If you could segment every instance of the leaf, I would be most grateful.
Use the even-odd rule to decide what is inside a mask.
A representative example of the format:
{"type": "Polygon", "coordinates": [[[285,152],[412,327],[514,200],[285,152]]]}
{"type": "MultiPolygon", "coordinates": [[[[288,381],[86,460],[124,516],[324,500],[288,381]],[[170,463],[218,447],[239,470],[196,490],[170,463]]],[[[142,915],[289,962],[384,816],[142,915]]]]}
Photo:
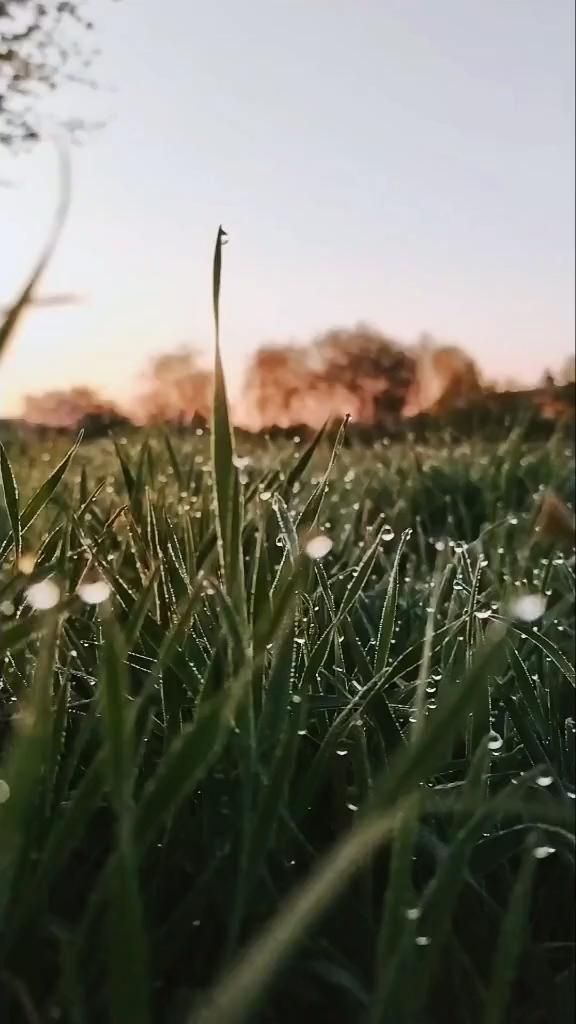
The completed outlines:
{"type": "Polygon", "coordinates": [[[293,467],[288,473],[284,482],[282,489],[283,496],[287,499],[292,492],[294,486],[300,479],[308,467],[325,434],[328,420],[326,421],[318,431],[310,443],[304,450],[293,467]]]}
{"type": "Polygon", "coordinates": [[[395,623],[398,597],[400,560],[406,544],[411,534],[411,530],[406,530],[402,535],[396,554],[389,582],[378,631],[374,661],[374,673],[379,673],[386,669],[395,623]]]}
{"type": "Polygon", "coordinates": [[[5,501],[11,526],[16,560],[21,556],[21,540],[18,490],[15,478],[9,461],[3,445],[0,441],[0,472],[3,488],[5,501]]]}
{"type": "Polygon", "coordinates": [[[136,866],[136,857],[130,843],[125,839],[112,865],[109,881],[108,936],[108,962],[110,993],[110,1021],[114,1024],[147,1024],[151,1021],[149,987],[150,978],[145,933],[136,866]]]}
{"type": "Polygon", "coordinates": [[[412,875],[413,853],[417,836],[420,805],[419,794],[415,794],[409,801],[392,843],[388,881],[384,898],[383,918],[376,944],[376,977],[370,1011],[370,1024],[377,1024],[387,1018],[389,990],[397,968],[397,964],[403,950],[399,942],[405,922],[405,910],[413,905],[413,888],[412,875]]]}
{"type": "Polygon", "coordinates": [[[322,503],[336,458],[340,451],[344,442],[346,428],[350,417],[346,417],[340,428],[325,472],[322,479],[313,492],[307,502],[298,519],[297,523],[298,531],[303,532],[313,529],[317,522],[322,503]]]}
{"type": "Polygon", "coordinates": [[[145,789],[137,809],[136,824],[136,839],[139,850],[145,849],[166,819],[174,813],[188,794],[193,791],[218,756],[231,726],[226,710],[226,701],[216,698],[201,708],[192,726],[185,729],[172,743],[145,789]]]}
{"type": "Polygon", "coordinates": [[[215,516],[220,566],[227,594],[244,629],[247,621],[246,599],[244,583],[244,568],[241,546],[242,524],[243,515],[241,490],[234,461],[234,442],[220,348],[220,299],[222,256],[222,248],[225,243],[226,233],[220,226],[217,235],[213,264],[213,299],[215,330],[214,390],[211,441],[215,516]]]}
{"type": "Polygon", "coordinates": [[[4,931],[3,919],[9,899],[15,899],[12,885],[25,844],[28,829],[32,821],[40,799],[47,769],[52,731],[53,710],[52,701],[54,667],[56,660],[60,625],[57,613],[52,608],[47,633],[41,645],[32,683],[20,713],[12,740],[0,764],[0,777],[7,783],[10,796],[0,807],[0,832],[2,839],[0,850],[0,920],[4,931]]]}
{"type": "Polygon", "coordinates": [[[116,440],[114,438],[113,443],[120,466],[127,494],[130,502],[133,500],[135,489],[135,480],[134,475],[128,463],[124,457],[116,440]]]}
{"type": "Polygon", "coordinates": [[[396,763],[374,787],[374,794],[365,812],[359,816],[356,823],[317,864],[308,877],[284,902],[283,906],[208,994],[188,1020],[189,1024],[240,1024],[248,1019],[285,960],[370,855],[396,831],[403,817],[415,786],[434,770],[438,753],[442,751],[448,733],[459,727],[480,695],[493,660],[501,654],[504,638],[500,631],[496,631],[476,657],[468,675],[460,688],[417,741],[402,751],[396,763]]]}
{"type": "MultiPolygon", "coordinates": [[[[35,493],[25,507],[20,516],[20,532],[22,536],[51,499],[59,484],[66,472],[70,463],[82,440],[83,432],[81,432],[72,447],[47,479],[35,493]]],[[[4,542],[0,548],[0,560],[12,549],[14,541],[13,537],[4,542]]]]}
{"type": "MultiPolygon", "coordinates": [[[[553,642],[541,633],[535,633],[527,627],[515,622],[509,627],[515,632],[524,637],[550,657],[554,662],[571,685],[576,688],[576,670],[553,642]]],[[[492,616],[494,621],[504,623],[509,622],[504,617],[496,615],[492,616]]]]}
{"type": "Polygon", "coordinates": [[[127,676],[124,664],[125,644],[118,628],[109,612],[105,612],[103,624],[103,646],[100,679],[100,703],[102,715],[102,735],[104,762],[110,794],[116,817],[116,848],[111,862],[108,883],[108,966],[110,993],[110,1018],[113,1024],[146,1024],[150,1019],[149,975],[146,936],[139,887],[138,857],[134,841],[134,814],[132,794],[136,761],[132,725],[134,718],[127,713],[127,676]]]}
{"type": "Polygon", "coordinates": [[[187,1024],[238,1024],[249,1019],[256,1005],[289,954],[374,850],[392,834],[398,822],[400,811],[396,809],[384,813],[377,819],[368,819],[357,825],[344,842],[340,843],[327,858],[322,859],[306,880],[286,899],[280,911],[250,944],[235,965],[227,969],[226,974],[187,1018],[187,1024]]]}
{"type": "Polygon", "coordinates": [[[127,711],[128,695],[128,684],[125,663],[125,642],[109,612],[105,612],[102,625],[103,641],[101,648],[99,699],[102,719],[102,743],[109,790],[116,813],[120,821],[131,814],[131,797],[133,777],[134,750],[127,711]]]}
{"type": "Polygon", "coordinates": [[[535,870],[537,862],[531,850],[527,850],[513,888],[494,954],[492,974],[482,1024],[504,1024],[506,1018],[519,958],[525,942],[526,928],[529,922],[530,900],[535,870]]]}
{"type": "Polygon", "coordinates": [[[50,888],[56,878],[63,875],[66,870],[70,858],[76,848],[81,846],[89,821],[95,810],[101,797],[104,784],[101,757],[96,757],[87,768],[78,785],[64,807],[58,808],[58,814],[43,849],[43,854],[36,873],[30,880],[16,907],[12,911],[9,931],[12,942],[31,919],[38,916],[50,898],[50,888]]]}
{"type": "Polygon", "coordinates": [[[383,527],[357,567],[351,581],[347,587],[343,596],[338,613],[338,617],[339,621],[349,614],[364,586],[372,570],[376,556],[379,550],[382,540],[383,527]]]}
{"type": "Polygon", "coordinates": [[[285,558],[287,555],[292,565],[296,562],[299,554],[299,544],[298,537],[287,507],[283,499],[279,494],[275,494],[272,500],[273,508],[277,518],[280,529],[280,536],[283,540],[285,553],[285,558]]]}

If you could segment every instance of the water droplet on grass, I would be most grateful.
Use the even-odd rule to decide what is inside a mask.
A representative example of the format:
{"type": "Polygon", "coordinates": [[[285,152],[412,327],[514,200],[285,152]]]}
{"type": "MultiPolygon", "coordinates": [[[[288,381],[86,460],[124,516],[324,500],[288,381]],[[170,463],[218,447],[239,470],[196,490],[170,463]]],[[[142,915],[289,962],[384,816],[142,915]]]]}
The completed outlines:
{"type": "Polygon", "coordinates": [[[553,784],[554,780],[553,776],[548,774],[543,774],[538,776],[536,780],[537,785],[543,788],[547,788],[553,784]]]}
{"type": "Polygon", "coordinates": [[[305,547],[305,551],[309,558],[316,560],[324,558],[329,553],[333,546],[333,541],[325,535],[321,534],[307,541],[305,547]]]}
{"type": "Polygon", "coordinates": [[[503,740],[501,736],[495,731],[491,731],[488,736],[487,746],[489,750],[493,752],[502,750],[503,745],[503,740]]]}
{"type": "Polygon", "coordinates": [[[405,910],[405,915],[408,920],[416,920],[420,918],[422,912],[420,907],[412,907],[405,910]]]}
{"type": "Polygon", "coordinates": [[[56,606],[60,598],[60,591],[56,583],[49,579],[31,585],[26,592],[26,598],[29,604],[36,610],[46,610],[56,606]]]}
{"type": "Polygon", "coordinates": [[[30,575],[34,571],[35,563],[35,557],[31,554],[26,554],[21,556],[18,562],[18,571],[24,575],[30,575]]]}
{"type": "Polygon", "coordinates": [[[540,594],[525,594],[515,599],[510,605],[510,613],[513,617],[525,622],[531,622],[542,617],[546,608],[546,600],[544,595],[540,594]]]}
{"type": "Polygon", "coordinates": [[[107,581],[103,579],[97,579],[97,580],[82,582],[78,587],[77,593],[83,602],[90,605],[96,605],[101,603],[108,599],[111,593],[111,588],[107,581]]]}
{"type": "Polygon", "coordinates": [[[541,845],[534,848],[532,852],[533,856],[537,859],[544,859],[556,852],[555,848],[550,846],[545,845],[541,845]]]}

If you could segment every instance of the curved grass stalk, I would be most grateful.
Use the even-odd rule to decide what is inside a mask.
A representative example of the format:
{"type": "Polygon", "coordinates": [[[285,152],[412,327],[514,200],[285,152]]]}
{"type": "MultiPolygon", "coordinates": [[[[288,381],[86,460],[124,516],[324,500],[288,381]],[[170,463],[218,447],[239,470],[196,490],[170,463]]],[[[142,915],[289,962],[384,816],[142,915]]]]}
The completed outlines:
{"type": "Polygon", "coordinates": [[[55,142],[58,156],[59,170],[59,197],[52,225],[47,240],[31,273],[19,294],[6,313],[0,327],[0,358],[4,355],[26,310],[32,303],[35,290],[53,255],[61,234],[69,211],[71,196],[71,184],[70,163],[67,150],[60,141],[55,142]]]}

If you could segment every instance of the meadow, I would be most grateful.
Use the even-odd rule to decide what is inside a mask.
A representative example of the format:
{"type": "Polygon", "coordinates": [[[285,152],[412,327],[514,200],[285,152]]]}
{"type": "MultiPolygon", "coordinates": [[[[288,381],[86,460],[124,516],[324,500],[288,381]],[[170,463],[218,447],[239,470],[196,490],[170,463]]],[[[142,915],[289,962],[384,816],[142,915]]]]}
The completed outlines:
{"type": "MultiPolygon", "coordinates": [[[[214,419],[209,433],[137,432],[89,442],[48,436],[35,442],[7,431],[0,456],[0,1019],[17,1024],[58,1021],[68,1024],[283,1024],[295,1020],[349,1024],[546,1024],[574,1019],[574,547],[566,521],[574,504],[574,443],[562,431],[535,445],[517,428],[503,441],[378,441],[368,447],[345,442],[345,423],[333,444],[320,432],[312,442],[235,443],[216,338],[214,419]]],[[[218,329],[219,267],[214,281],[218,329]]]]}

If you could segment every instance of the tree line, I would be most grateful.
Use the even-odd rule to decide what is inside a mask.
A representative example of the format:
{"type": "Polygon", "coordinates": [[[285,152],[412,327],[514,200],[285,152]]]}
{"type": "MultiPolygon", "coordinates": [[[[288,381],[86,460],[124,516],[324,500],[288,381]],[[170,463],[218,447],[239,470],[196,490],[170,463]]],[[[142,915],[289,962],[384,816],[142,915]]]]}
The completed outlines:
{"type": "MultiPolygon", "coordinates": [[[[249,359],[234,410],[237,424],[255,432],[304,424],[312,427],[349,415],[354,424],[391,431],[408,418],[423,416],[441,418],[475,406],[489,406],[498,389],[482,377],[474,360],[457,346],[442,344],[425,335],[413,346],[404,346],[370,326],[360,324],[352,328],[334,328],[314,337],[308,344],[268,343],[259,347],[249,359]]],[[[210,416],[213,386],[212,371],[204,366],[200,351],[189,346],[158,355],[152,360],[130,405],[123,407],[86,386],[55,390],[25,397],[22,416],[27,422],[54,427],[75,428],[82,426],[97,433],[122,424],[190,426],[206,424],[210,416]]],[[[574,380],[574,360],[569,360],[556,377],[547,373],[540,390],[550,409],[559,396],[551,397],[556,384],[568,384],[574,380]]]]}

